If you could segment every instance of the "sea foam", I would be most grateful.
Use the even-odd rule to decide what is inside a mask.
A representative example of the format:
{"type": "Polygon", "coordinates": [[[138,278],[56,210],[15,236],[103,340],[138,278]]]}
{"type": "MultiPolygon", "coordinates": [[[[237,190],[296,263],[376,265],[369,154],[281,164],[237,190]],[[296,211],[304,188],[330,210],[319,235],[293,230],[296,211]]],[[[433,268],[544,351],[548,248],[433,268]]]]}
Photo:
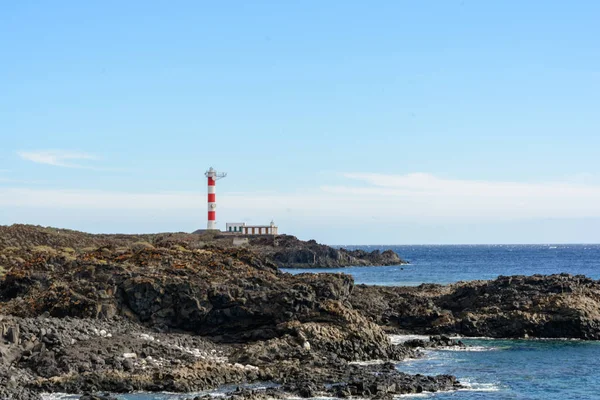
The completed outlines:
{"type": "Polygon", "coordinates": [[[389,338],[392,344],[401,344],[407,341],[412,340],[422,340],[426,341],[429,340],[430,336],[424,335],[389,335],[389,338]]]}
{"type": "Polygon", "coordinates": [[[47,393],[45,394],[41,394],[41,398],[44,400],[64,400],[79,399],[80,395],[75,395],[63,393],[47,393]]]}
{"type": "MultiPolygon", "coordinates": [[[[475,352],[479,352],[500,350],[500,347],[492,346],[469,346],[467,343],[466,347],[452,346],[447,346],[431,348],[426,349],[429,351],[454,351],[475,352]]],[[[414,339],[428,341],[430,336],[422,335],[389,335],[390,340],[392,344],[401,344],[414,339]]],[[[452,339],[458,340],[463,339],[474,339],[472,338],[452,337],[452,339]]],[[[487,338],[476,338],[479,339],[489,339],[487,338]]]]}

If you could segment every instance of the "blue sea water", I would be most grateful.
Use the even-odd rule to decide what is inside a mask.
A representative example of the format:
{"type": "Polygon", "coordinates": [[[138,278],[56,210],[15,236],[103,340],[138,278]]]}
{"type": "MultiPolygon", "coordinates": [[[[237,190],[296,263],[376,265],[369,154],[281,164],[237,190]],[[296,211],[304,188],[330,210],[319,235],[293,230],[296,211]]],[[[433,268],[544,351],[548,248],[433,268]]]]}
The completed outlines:
{"type": "MultiPolygon", "coordinates": [[[[396,368],[407,373],[436,374],[452,374],[468,385],[467,390],[446,393],[422,394],[415,396],[443,400],[451,399],[460,400],[500,399],[537,400],[600,399],[600,342],[565,340],[497,340],[480,338],[464,340],[470,351],[437,350],[426,352],[425,358],[400,362],[396,368]]],[[[328,270],[317,269],[286,270],[291,273],[312,272],[343,272],[353,275],[356,283],[384,285],[418,285],[422,283],[449,283],[468,280],[492,279],[500,275],[524,275],[562,273],[581,274],[600,280],[600,245],[551,245],[485,245],[443,246],[344,246],[369,250],[391,248],[411,264],[401,266],[379,267],[357,267],[328,270]]],[[[122,400],[179,400],[187,396],[174,394],[143,394],[118,395],[122,400]]]]}
{"type": "Polygon", "coordinates": [[[450,393],[427,394],[421,397],[430,397],[437,400],[456,399],[528,399],[533,400],[600,399],[600,343],[565,340],[514,340],[468,339],[463,341],[475,351],[428,351],[426,358],[402,362],[396,367],[406,373],[434,375],[439,374],[453,374],[468,386],[467,390],[450,393]]]}
{"type": "MultiPolygon", "coordinates": [[[[328,269],[327,272],[343,272],[353,275],[356,283],[361,283],[377,285],[414,286],[424,283],[438,283],[445,284],[453,282],[496,278],[500,275],[520,275],[549,274],[565,272],[586,275],[595,279],[600,279],[600,245],[551,245],[432,245],[374,246],[343,246],[350,249],[379,250],[392,249],[411,264],[398,266],[378,267],[359,267],[328,269]]],[[[323,269],[284,269],[291,273],[310,272],[323,272],[323,269]]]]}

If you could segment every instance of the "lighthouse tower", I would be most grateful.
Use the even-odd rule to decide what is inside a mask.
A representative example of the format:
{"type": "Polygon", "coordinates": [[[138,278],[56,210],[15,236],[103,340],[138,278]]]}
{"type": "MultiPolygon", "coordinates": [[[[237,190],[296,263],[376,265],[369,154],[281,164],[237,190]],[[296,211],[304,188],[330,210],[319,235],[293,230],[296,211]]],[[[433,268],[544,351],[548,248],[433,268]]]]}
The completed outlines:
{"type": "Polygon", "coordinates": [[[228,175],[225,173],[218,173],[212,167],[204,174],[208,179],[208,211],[207,230],[216,230],[216,180],[226,177],[228,175]]]}

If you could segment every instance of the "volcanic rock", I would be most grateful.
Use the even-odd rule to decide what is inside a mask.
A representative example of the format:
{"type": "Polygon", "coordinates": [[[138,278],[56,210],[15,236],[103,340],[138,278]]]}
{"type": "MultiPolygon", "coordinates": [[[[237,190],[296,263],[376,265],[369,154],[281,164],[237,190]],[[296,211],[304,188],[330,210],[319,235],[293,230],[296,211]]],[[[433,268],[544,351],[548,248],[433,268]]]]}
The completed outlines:
{"type": "Polygon", "coordinates": [[[519,338],[525,337],[595,339],[600,339],[600,282],[580,275],[558,274],[546,276],[541,275],[501,277],[490,281],[461,282],[450,285],[422,285],[418,287],[379,287],[360,285],[355,287],[350,300],[354,307],[373,321],[391,331],[430,334],[455,334],[467,336],[477,336],[519,338]]]}

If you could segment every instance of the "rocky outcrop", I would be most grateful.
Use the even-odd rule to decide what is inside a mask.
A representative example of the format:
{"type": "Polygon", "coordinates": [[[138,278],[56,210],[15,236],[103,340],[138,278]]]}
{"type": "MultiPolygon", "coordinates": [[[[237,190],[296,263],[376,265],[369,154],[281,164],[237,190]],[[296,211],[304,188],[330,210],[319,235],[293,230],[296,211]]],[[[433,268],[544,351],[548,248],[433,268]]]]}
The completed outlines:
{"type": "MultiPolygon", "coordinates": [[[[211,231],[199,231],[193,234],[181,233],[165,233],[138,235],[112,234],[91,234],[63,229],[18,224],[10,226],[0,226],[0,263],[11,267],[19,249],[26,249],[31,252],[70,256],[83,250],[88,251],[103,247],[115,249],[170,248],[194,250],[203,249],[234,249],[233,236],[211,231]]],[[[254,257],[265,263],[269,263],[281,268],[336,268],[352,266],[377,266],[407,264],[393,250],[367,252],[362,250],[349,250],[322,245],[313,240],[303,241],[289,235],[277,236],[250,236],[248,244],[244,246],[252,252],[254,257]]]]}
{"type": "Polygon", "coordinates": [[[530,337],[557,338],[600,339],[600,283],[584,276],[560,275],[541,276],[543,275],[500,277],[491,281],[462,282],[451,285],[422,285],[416,288],[398,287],[378,287],[358,285],[351,296],[351,302],[355,308],[378,324],[394,331],[406,331],[428,334],[443,333],[470,336],[505,337],[513,338],[530,337]]]}
{"type": "Polygon", "coordinates": [[[381,266],[407,264],[393,250],[367,252],[363,250],[348,250],[341,248],[335,248],[320,244],[313,240],[302,241],[293,236],[284,235],[273,237],[267,237],[251,238],[249,247],[254,251],[264,256],[280,268],[336,268],[352,266],[381,266]]]}
{"type": "MultiPolygon", "coordinates": [[[[387,363],[378,365],[366,366],[348,366],[339,382],[331,385],[324,385],[317,379],[311,378],[301,381],[290,382],[277,387],[271,387],[264,389],[248,389],[240,388],[224,394],[223,398],[227,400],[257,400],[290,399],[290,393],[303,398],[333,397],[338,398],[370,398],[390,400],[394,399],[401,395],[415,394],[427,392],[432,393],[440,391],[449,391],[464,388],[453,376],[447,375],[429,376],[405,374],[397,371],[393,363],[387,363]]],[[[209,395],[195,397],[188,400],[207,400],[214,398],[209,395]]]]}
{"type": "MultiPolygon", "coordinates": [[[[11,378],[11,398],[29,400],[42,391],[77,393],[148,391],[188,392],[218,387],[230,383],[265,381],[287,386],[281,390],[298,394],[310,382],[313,392],[327,393],[331,384],[366,379],[360,368],[350,366],[351,362],[370,359],[397,360],[417,354],[415,349],[391,344],[382,328],[351,307],[349,301],[354,285],[351,277],[343,274],[285,274],[266,256],[249,248],[222,247],[214,243],[200,246],[188,235],[164,235],[148,241],[127,242],[127,238],[96,242],[92,234],[79,237],[73,232],[36,231],[37,228],[18,226],[19,239],[7,238],[14,246],[0,250],[10,262],[0,286],[0,315],[4,315],[1,338],[7,343],[0,348],[3,360],[0,376],[11,378]],[[23,234],[24,228],[38,232],[29,237],[23,234]]],[[[402,376],[387,371],[386,390],[378,380],[371,382],[382,394],[413,390],[422,378],[402,376]]],[[[447,380],[440,378],[439,389],[447,386],[447,380]]],[[[353,386],[348,386],[348,392],[358,392],[353,386]]]]}
{"type": "MultiPolygon", "coordinates": [[[[321,335],[297,323],[287,329],[297,332],[265,341],[256,341],[246,344],[221,344],[198,336],[180,333],[158,333],[124,318],[108,320],[45,317],[27,318],[3,316],[3,324],[20,333],[14,343],[6,343],[0,347],[11,354],[11,358],[2,358],[0,366],[0,399],[23,400],[39,400],[39,392],[87,393],[83,399],[108,397],[103,392],[120,393],[138,391],[159,391],[182,392],[205,390],[232,383],[271,382],[277,390],[268,391],[269,395],[284,398],[291,394],[303,396],[344,395],[356,395],[378,397],[404,393],[417,393],[423,390],[434,391],[459,388],[460,384],[450,376],[431,377],[406,375],[396,371],[392,364],[379,364],[365,367],[348,363],[353,357],[339,352],[349,350],[348,334],[340,327],[328,326],[321,335]]],[[[370,357],[394,352],[394,358],[417,355],[412,348],[388,345],[370,357]]],[[[266,391],[243,392],[254,399],[265,395],[266,391]]],[[[360,351],[356,343],[354,351],[360,351]]],[[[321,330],[315,323],[314,329],[321,330]]],[[[241,395],[235,392],[232,397],[241,395]]]]}
{"type": "Polygon", "coordinates": [[[4,312],[24,317],[32,317],[46,312],[55,317],[97,318],[125,315],[147,325],[167,329],[179,329],[216,338],[220,341],[237,342],[252,339],[267,339],[279,334],[276,327],[288,321],[315,321],[341,323],[349,310],[342,305],[347,299],[353,286],[351,277],[339,274],[320,276],[310,274],[292,275],[280,273],[274,265],[265,265],[246,250],[217,250],[175,251],[167,249],[149,248],[116,252],[103,248],[80,256],[74,260],[60,256],[38,256],[21,267],[10,269],[0,287],[0,295],[4,312]]]}
{"type": "Polygon", "coordinates": [[[6,385],[0,386],[0,399],[26,400],[39,399],[39,392],[60,392],[79,393],[99,391],[126,392],[143,390],[156,391],[185,391],[209,389],[225,384],[259,380],[270,377],[256,367],[236,365],[228,361],[229,347],[217,344],[197,336],[171,333],[156,333],[127,319],[119,318],[111,320],[42,317],[24,318],[4,316],[2,321],[6,326],[17,327],[20,333],[17,341],[0,346],[4,355],[11,354],[10,358],[2,357],[0,365],[0,377],[9,376],[6,385]]]}

